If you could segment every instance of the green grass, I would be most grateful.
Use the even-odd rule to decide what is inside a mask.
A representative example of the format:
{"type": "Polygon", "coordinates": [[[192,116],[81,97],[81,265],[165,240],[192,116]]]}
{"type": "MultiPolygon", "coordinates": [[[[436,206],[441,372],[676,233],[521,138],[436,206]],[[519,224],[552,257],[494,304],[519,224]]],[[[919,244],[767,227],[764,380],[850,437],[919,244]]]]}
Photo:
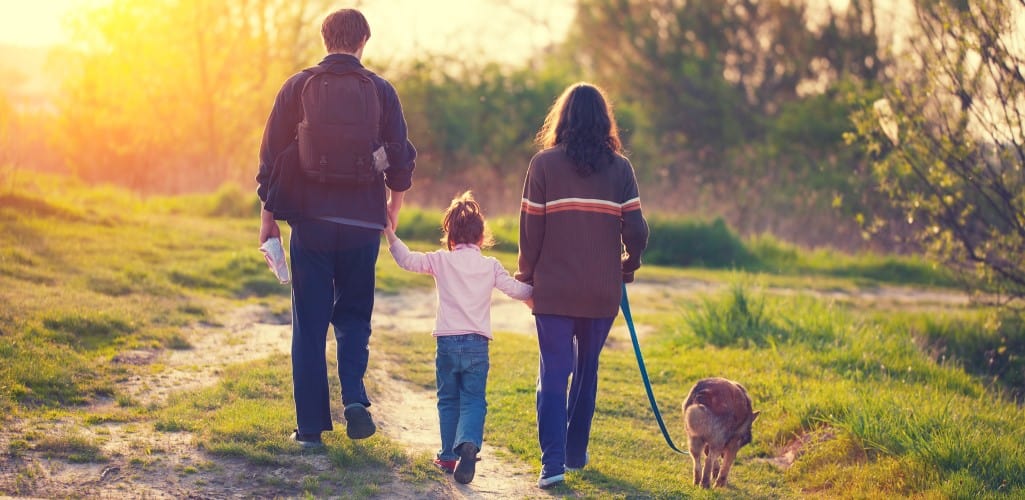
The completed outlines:
{"type": "MultiPolygon", "coordinates": [[[[744,383],[762,414],[754,426],[754,443],[742,449],[727,492],[704,492],[689,484],[690,459],[672,453],[663,442],[647,405],[631,347],[619,318],[602,358],[599,400],[592,433],[590,466],[556,489],[556,495],[613,498],[975,497],[1025,496],[1025,429],[1021,421],[1025,346],[1022,316],[982,307],[880,307],[856,294],[892,282],[939,284],[936,271],[913,260],[802,251],[765,239],[741,242],[760,264],[747,271],[644,266],[630,295],[636,320],[647,328],[641,341],[656,396],[677,445],[686,443],[679,406],[696,379],[721,375],[744,383]],[[783,470],[769,461],[803,441],[796,463],[783,470]],[[841,300],[824,299],[811,293],[839,292],[841,300]]],[[[82,427],[51,433],[32,431],[9,441],[4,458],[39,453],[60,461],[104,463],[104,434],[80,430],[120,424],[195,434],[207,458],[180,465],[177,473],[190,476],[217,467],[217,460],[241,460],[258,470],[290,469],[287,481],[264,473],[253,485],[293,495],[369,497],[393,479],[421,485],[437,478],[423,457],[411,457],[400,444],[380,437],[354,442],[336,432],[325,434],[329,472],[302,468],[306,452],[287,440],[293,421],[289,364],[283,355],[227,368],[216,386],[173,396],[167,404],[143,407],[119,389],[121,381],[154,368],[111,362],[124,350],[190,349],[183,328],[216,321],[216,313],[254,301],[287,317],[289,288],[277,285],[256,248],[257,223],[251,200],[232,187],[204,197],[145,199],[110,188],[88,188],[62,178],[22,176],[16,194],[0,194],[0,409],[5,427],[19,421],[71,421],[82,427]],[[110,401],[100,410],[86,411],[83,403],[110,401]]],[[[539,463],[534,412],[537,347],[531,332],[495,332],[485,447],[503,448],[531,464],[539,463]]],[[[375,331],[372,360],[386,357],[402,361],[401,377],[433,393],[433,338],[421,332],[375,331]]],[[[399,270],[383,245],[377,269],[379,290],[388,294],[433,287],[432,278],[399,270]]],[[[410,208],[399,228],[415,250],[438,249],[438,215],[410,208]]],[[[515,220],[491,220],[500,244],[491,252],[510,270],[515,268],[515,220]]],[[[12,492],[31,495],[35,471],[25,468],[12,492]]],[[[132,456],[129,466],[145,472],[159,460],[132,456]]]]}
{"type": "Polygon", "coordinates": [[[233,299],[259,299],[265,297],[287,297],[288,288],[280,286],[268,271],[256,246],[257,220],[210,216],[241,213],[230,206],[238,205],[238,191],[228,188],[206,198],[142,200],[123,191],[106,188],[87,188],[63,177],[19,176],[20,184],[0,198],[0,304],[0,410],[7,412],[30,407],[78,404],[117,392],[112,380],[131,368],[108,363],[112,356],[124,349],[189,348],[179,332],[182,327],[208,318],[208,313],[200,304],[212,296],[233,299]]]}
{"type": "MultiPolygon", "coordinates": [[[[678,445],[686,446],[679,406],[693,382],[706,376],[723,376],[744,382],[762,415],[754,426],[755,443],[743,449],[731,477],[730,497],[755,498],[801,497],[807,494],[849,497],[973,497],[1000,494],[1025,495],[1025,430],[1017,405],[988,387],[987,379],[965,372],[957,362],[939,362],[921,349],[906,326],[913,319],[984,328],[985,315],[955,311],[947,313],[924,312],[887,316],[806,296],[769,294],[749,285],[735,285],[700,299],[673,297],[651,308],[642,294],[638,322],[662,326],[642,339],[648,371],[669,429],[678,445]],[[798,438],[808,439],[797,462],[784,472],[768,462],[798,438]]],[[[602,359],[599,399],[590,448],[592,465],[557,492],[582,496],[703,497],[710,495],[689,486],[689,458],[673,454],[663,441],[647,404],[630,343],[620,319],[602,359]]],[[[540,462],[533,410],[538,350],[530,332],[498,332],[492,346],[486,445],[506,448],[529,463],[540,462]]],[[[429,390],[433,385],[433,338],[401,332],[378,332],[375,353],[408,361],[402,377],[429,390]]]]}

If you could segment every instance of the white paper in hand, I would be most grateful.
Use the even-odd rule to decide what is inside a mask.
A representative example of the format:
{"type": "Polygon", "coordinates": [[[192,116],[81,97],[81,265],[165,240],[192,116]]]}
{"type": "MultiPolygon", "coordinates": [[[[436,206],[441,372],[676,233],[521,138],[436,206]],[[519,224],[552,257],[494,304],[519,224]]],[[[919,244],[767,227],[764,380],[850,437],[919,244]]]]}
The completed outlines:
{"type": "Polygon", "coordinates": [[[373,152],[374,167],[377,172],[382,172],[386,170],[389,166],[389,164],[385,148],[382,146],[373,152]]]}
{"type": "Polygon", "coordinates": [[[280,239],[276,238],[269,238],[260,248],[267,262],[268,266],[282,284],[289,283],[290,279],[290,275],[284,251],[280,239]]]}

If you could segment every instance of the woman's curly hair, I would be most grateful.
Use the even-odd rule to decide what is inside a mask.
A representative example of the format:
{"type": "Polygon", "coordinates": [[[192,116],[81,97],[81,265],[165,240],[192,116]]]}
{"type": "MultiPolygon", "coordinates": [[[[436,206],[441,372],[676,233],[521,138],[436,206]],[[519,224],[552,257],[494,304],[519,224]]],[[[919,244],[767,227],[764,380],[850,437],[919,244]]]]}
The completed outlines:
{"type": "Polygon", "coordinates": [[[581,176],[586,176],[598,171],[602,166],[612,161],[616,154],[623,152],[614,115],[602,90],[593,84],[581,82],[569,86],[554,103],[536,137],[536,142],[543,148],[548,148],[563,144],[567,154],[581,176]]]}

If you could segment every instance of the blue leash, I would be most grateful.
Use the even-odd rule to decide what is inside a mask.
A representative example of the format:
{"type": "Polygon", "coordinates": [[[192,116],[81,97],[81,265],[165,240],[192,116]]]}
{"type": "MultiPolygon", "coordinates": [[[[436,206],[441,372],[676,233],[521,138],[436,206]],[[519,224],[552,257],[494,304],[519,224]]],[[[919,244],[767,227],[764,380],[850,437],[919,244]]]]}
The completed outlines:
{"type": "Polygon", "coordinates": [[[627,296],[626,283],[622,284],[622,295],[621,306],[631,337],[640,372],[647,394],[649,401],[657,422],[668,445],[673,451],[683,454],[688,454],[688,452],[678,449],[671,439],[656,402],[642,356],[634,323],[630,311],[629,302],[627,296]]]}

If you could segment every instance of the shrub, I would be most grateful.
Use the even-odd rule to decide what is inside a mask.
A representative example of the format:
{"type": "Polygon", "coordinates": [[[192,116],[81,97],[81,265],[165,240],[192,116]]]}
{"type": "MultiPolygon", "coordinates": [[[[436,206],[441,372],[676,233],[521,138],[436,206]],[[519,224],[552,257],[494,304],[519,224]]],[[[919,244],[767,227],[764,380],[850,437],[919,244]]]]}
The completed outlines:
{"type": "Polygon", "coordinates": [[[669,219],[654,217],[649,220],[650,236],[644,259],[648,263],[660,265],[719,268],[745,268],[754,264],[754,258],[746,248],[736,233],[731,230],[720,217],[710,222],[685,219],[669,219]]]}

